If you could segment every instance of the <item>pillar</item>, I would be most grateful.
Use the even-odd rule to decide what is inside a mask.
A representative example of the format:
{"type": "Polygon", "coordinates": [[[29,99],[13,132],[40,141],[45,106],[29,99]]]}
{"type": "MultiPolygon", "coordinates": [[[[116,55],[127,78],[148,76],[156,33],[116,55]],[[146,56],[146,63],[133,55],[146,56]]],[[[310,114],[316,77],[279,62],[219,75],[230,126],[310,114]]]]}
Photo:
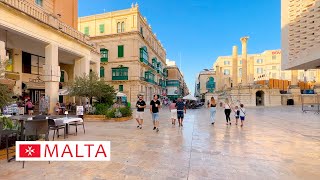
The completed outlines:
{"type": "Polygon", "coordinates": [[[254,57],[250,57],[248,61],[248,83],[252,85],[254,82],[254,57]]]}
{"type": "Polygon", "coordinates": [[[248,81],[247,80],[247,40],[250,38],[248,37],[242,37],[240,40],[242,44],[242,83],[243,85],[247,85],[248,81]]]}
{"type": "MultiPolygon", "coordinates": [[[[90,71],[90,61],[88,57],[83,57],[75,60],[74,69],[74,80],[77,77],[81,76],[88,75],[90,71]]],[[[76,97],[75,102],[79,105],[83,103],[86,103],[87,101],[87,99],[85,98],[77,98],[76,97]]]]}
{"type": "MultiPolygon", "coordinates": [[[[316,80],[315,84],[315,88],[314,86],[315,93],[320,94],[320,69],[317,69],[316,71],[316,75],[315,82],[316,80]]],[[[319,100],[320,102],[320,99],[319,100]]]]}
{"type": "Polygon", "coordinates": [[[298,70],[292,70],[291,73],[291,87],[297,87],[298,85],[298,70]]]}
{"type": "Polygon", "coordinates": [[[1,41],[0,42],[0,64],[1,62],[0,66],[1,64],[0,69],[0,74],[1,72],[0,77],[0,78],[4,78],[5,74],[5,66],[3,66],[7,57],[6,56],[5,42],[1,41]]]}
{"type": "Polygon", "coordinates": [[[232,79],[233,87],[236,87],[238,84],[238,50],[237,46],[233,46],[232,55],[232,79]]]}
{"type": "Polygon", "coordinates": [[[60,73],[60,67],[58,61],[58,46],[54,44],[51,44],[45,47],[45,60],[44,71],[45,91],[45,95],[49,97],[49,106],[48,113],[52,114],[54,111],[54,107],[57,102],[58,102],[59,98],[58,91],[59,91],[60,73]]]}

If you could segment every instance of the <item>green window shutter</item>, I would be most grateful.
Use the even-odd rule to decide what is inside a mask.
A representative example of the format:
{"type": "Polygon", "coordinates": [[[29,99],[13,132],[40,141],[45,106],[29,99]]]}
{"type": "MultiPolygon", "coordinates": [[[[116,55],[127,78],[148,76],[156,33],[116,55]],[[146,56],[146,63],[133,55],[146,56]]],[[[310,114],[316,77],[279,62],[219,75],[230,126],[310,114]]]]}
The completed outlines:
{"type": "Polygon", "coordinates": [[[123,45],[119,45],[118,48],[118,58],[124,57],[124,46],[123,45]]]}
{"type": "Polygon", "coordinates": [[[64,82],[64,71],[61,71],[60,82],[64,82]]]}
{"type": "Polygon", "coordinates": [[[43,5],[43,0],[35,0],[36,4],[42,7],[43,5]]]}
{"type": "Polygon", "coordinates": [[[89,27],[85,27],[84,29],[84,33],[85,35],[89,35],[89,27]]]}
{"type": "Polygon", "coordinates": [[[100,49],[101,58],[101,62],[108,62],[108,49],[101,48],[103,49],[100,49]]]}
{"type": "Polygon", "coordinates": [[[103,78],[105,77],[105,68],[104,67],[100,67],[100,77],[103,78]]]}
{"type": "Polygon", "coordinates": [[[100,33],[104,33],[105,29],[105,25],[104,24],[100,24],[99,27],[100,33]]]}
{"type": "Polygon", "coordinates": [[[123,85],[119,85],[119,91],[122,92],[123,92],[123,85]]]}

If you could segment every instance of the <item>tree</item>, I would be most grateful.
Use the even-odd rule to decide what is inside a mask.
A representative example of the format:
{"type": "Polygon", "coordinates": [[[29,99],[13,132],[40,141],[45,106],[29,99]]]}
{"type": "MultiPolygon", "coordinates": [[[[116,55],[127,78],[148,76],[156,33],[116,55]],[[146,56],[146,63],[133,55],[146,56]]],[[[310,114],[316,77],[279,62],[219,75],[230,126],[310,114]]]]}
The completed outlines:
{"type": "MultiPolygon", "coordinates": [[[[0,85],[0,108],[1,108],[7,105],[11,102],[12,102],[12,93],[7,85],[1,84],[0,85]]],[[[5,68],[7,64],[8,59],[7,58],[5,59],[0,59],[0,79],[6,78],[5,77],[5,68]]]]}
{"type": "Polygon", "coordinates": [[[99,78],[97,74],[93,72],[90,72],[89,75],[84,74],[84,75],[75,78],[74,82],[72,82],[69,86],[69,91],[71,96],[78,96],[87,98],[90,102],[94,96],[99,102],[106,103],[112,103],[114,98],[115,98],[115,91],[113,87],[99,80],[99,78]]]}

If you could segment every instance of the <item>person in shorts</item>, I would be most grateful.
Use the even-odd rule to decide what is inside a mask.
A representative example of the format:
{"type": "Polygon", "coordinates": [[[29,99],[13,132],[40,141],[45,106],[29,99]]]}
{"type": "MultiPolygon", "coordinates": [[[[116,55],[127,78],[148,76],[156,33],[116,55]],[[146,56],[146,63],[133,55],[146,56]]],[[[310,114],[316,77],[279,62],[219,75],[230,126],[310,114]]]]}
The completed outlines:
{"type": "Polygon", "coordinates": [[[154,95],[154,97],[152,101],[151,99],[150,106],[150,112],[152,113],[152,117],[154,126],[153,130],[156,130],[156,132],[159,132],[159,109],[161,108],[161,104],[159,100],[158,101],[159,96],[158,95],[154,95]]]}
{"type": "Polygon", "coordinates": [[[176,125],[175,124],[177,117],[177,111],[176,104],[176,100],[172,100],[174,101],[169,105],[169,109],[171,114],[172,125],[176,125]]]}
{"type": "Polygon", "coordinates": [[[241,127],[243,127],[244,119],[245,121],[246,111],[243,104],[240,104],[240,113],[241,127]]]}
{"type": "Polygon", "coordinates": [[[240,110],[238,106],[235,106],[235,109],[234,113],[235,111],[236,125],[238,124],[238,121],[240,117],[240,110]]]}
{"type": "Polygon", "coordinates": [[[186,113],[186,107],[184,103],[181,98],[178,98],[178,102],[176,103],[177,111],[177,118],[179,123],[179,127],[184,125],[183,124],[184,113],[186,113]]]}
{"type": "Polygon", "coordinates": [[[143,101],[143,96],[141,95],[140,94],[139,99],[136,104],[137,109],[136,116],[136,120],[138,123],[137,129],[138,128],[142,129],[143,120],[144,110],[146,108],[146,104],[144,100],[143,101]]]}

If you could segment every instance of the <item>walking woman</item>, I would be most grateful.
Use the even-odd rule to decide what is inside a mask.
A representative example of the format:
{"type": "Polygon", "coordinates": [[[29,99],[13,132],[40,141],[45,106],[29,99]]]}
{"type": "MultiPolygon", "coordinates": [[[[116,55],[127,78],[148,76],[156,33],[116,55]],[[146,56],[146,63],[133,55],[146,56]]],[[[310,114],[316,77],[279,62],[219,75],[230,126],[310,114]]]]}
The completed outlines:
{"type": "Polygon", "coordinates": [[[216,102],[214,98],[215,97],[211,97],[211,99],[209,103],[208,108],[210,108],[210,116],[211,124],[214,125],[215,121],[216,107],[216,102]]]}
{"type": "Polygon", "coordinates": [[[176,104],[176,100],[172,100],[174,101],[169,105],[169,109],[171,113],[172,126],[173,124],[174,126],[177,118],[177,111],[176,104]]]}
{"type": "Polygon", "coordinates": [[[231,107],[228,99],[226,99],[224,105],[224,109],[226,110],[224,110],[226,118],[226,125],[230,125],[229,124],[231,125],[231,120],[230,116],[231,112],[231,107]]]}

